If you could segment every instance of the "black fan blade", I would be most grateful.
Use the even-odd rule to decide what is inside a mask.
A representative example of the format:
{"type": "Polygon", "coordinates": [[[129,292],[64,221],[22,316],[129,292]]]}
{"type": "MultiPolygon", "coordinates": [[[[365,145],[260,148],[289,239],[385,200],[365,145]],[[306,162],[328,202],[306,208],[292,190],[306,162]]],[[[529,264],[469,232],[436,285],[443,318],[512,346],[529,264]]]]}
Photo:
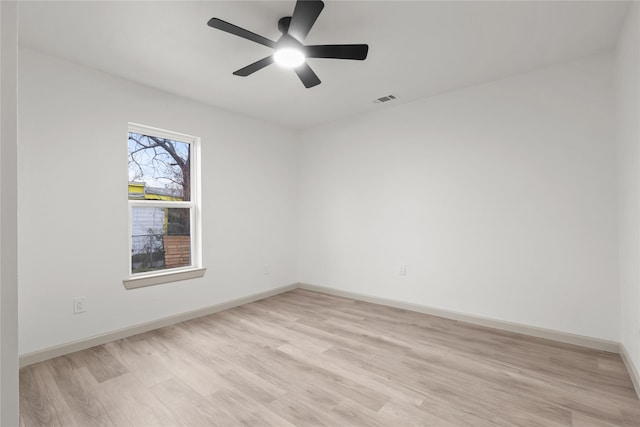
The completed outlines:
{"type": "Polygon", "coordinates": [[[287,33],[302,43],[308,34],[319,15],[324,7],[324,3],[319,0],[297,0],[287,33]]]}
{"type": "Polygon", "coordinates": [[[254,33],[247,30],[224,21],[217,18],[213,18],[208,21],[209,26],[255,42],[275,49],[276,43],[264,37],[254,33]]]}
{"type": "Polygon", "coordinates": [[[234,75],[246,77],[255,72],[258,71],[274,62],[273,56],[268,56],[245,67],[238,70],[233,73],[234,75]]]}
{"type": "Polygon", "coordinates": [[[364,44],[347,44],[343,45],[321,45],[305,46],[304,49],[306,58],[332,58],[339,59],[362,60],[366,59],[368,51],[368,45],[364,44]]]}
{"type": "Polygon", "coordinates": [[[296,73],[306,88],[310,88],[315,86],[321,83],[321,82],[317,75],[313,71],[307,63],[305,63],[300,66],[295,68],[294,69],[296,73]]]}

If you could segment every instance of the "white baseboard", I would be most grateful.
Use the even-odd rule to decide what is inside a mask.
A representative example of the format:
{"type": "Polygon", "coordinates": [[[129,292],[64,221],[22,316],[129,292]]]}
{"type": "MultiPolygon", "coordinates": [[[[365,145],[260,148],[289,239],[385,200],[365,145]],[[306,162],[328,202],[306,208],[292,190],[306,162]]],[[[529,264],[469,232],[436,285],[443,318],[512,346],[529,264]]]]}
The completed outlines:
{"type": "Polygon", "coordinates": [[[23,367],[60,356],[142,333],[196,318],[204,316],[279,294],[285,292],[298,288],[298,284],[292,284],[253,294],[203,308],[159,319],[110,332],[32,352],[20,356],[19,361],[19,367],[23,367]]]}
{"type": "Polygon", "coordinates": [[[619,349],[620,355],[625,365],[630,377],[637,395],[640,400],[640,375],[633,362],[624,345],[620,342],[620,347],[619,349]]]}
{"type": "Polygon", "coordinates": [[[612,341],[548,329],[531,326],[461,313],[397,300],[350,292],[328,287],[304,283],[300,283],[299,288],[368,302],[436,316],[497,329],[556,341],[619,354],[620,348],[620,343],[612,341]]]}

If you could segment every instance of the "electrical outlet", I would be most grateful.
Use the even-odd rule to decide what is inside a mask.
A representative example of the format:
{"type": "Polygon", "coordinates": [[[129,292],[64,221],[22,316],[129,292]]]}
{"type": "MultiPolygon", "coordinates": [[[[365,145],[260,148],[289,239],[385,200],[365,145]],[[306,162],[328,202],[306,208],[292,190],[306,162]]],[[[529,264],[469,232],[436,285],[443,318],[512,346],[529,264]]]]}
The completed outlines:
{"type": "Polygon", "coordinates": [[[77,297],[73,299],[73,305],[74,311],[73,309],[74,314],[78,314],[86,312],[86,304],[85,297],[77,297]]]}
{"type": "Polygon", "coordinates": [[[263,271],[264,275],[268,275],[270,274],[270,270],[268,265],[264,265],[263,271]]]}
{"type": "Polygon", "coordinates": [[[406,265],[402,265],[400,266],[399,275],[404,276],[408,275],[407,274],[407,267],[406,265]]]}

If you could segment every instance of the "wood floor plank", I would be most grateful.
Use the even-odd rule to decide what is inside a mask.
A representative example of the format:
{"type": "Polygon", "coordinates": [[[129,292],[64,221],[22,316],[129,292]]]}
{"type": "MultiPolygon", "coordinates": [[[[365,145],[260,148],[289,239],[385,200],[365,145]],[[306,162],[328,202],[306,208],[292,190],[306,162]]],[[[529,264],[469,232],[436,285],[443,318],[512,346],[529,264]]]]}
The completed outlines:
{"type": "Polygon", "coordinates": [[[144,384],[149,387],[172,378],[172,374],[152,353],[149,349],[145,340],[135,340],[123,339],[106,344],[105,343],[104,348],[144,384]]]}
{"type": "Polygon", "coordinates": [[[233,420],[223,411],[213,405],[209,405],[207,399],[176,378],[174,378],[158,384],[150,388],[150,389],[174,414],[178,416],[185,425],[190,426],[196,426],[219,425],[230,424],[233,420]]]}
{"type": "Polygon", "coordinates": [[[394,386],[393,383],[382,377],[374,375],[359,368],[353,365],[345,366],[323,353],[319,354],[306,352],[288,344],[279,347],[278,350],[283,352],[311,366],[328,371],[333,375],[347,379],[363,389],[368,389],[371,393],[375,393],[379,396],[384,396],[381,401],[395,398],[418,407],[425,400],[423,395],[405,387],[394,386]]]}
{"type": "MultiPolygon", "coordinates": [[[[340,397],[332,390],[328,390],[323,386],[327,380],[317,381],[309,381],[309,376],[305,376],[302,368],[286,359],[280,358],[276,349],[266,349],[254,348],[250,354],[228,347],[226,356],[234,357],[235,364],[242,369],[246,369],[277,388],[286,392],[287,398],[293,394],[302,400],[307,400],[313,403],[316,407],[328,410],[333,408],[339,401],[340,397]]],[[[283,395],[276,400],[282,399],[283,395]]]]}
{"type": "Polygon", "coordinates": [[[254,401],[262,403],[268,403],[276,399],[286,393],[285,389],[275,385],[237,364],[225,357],[219,357],[212,355],[209,359],[229,387],[248,396],[254,401]]]}
{"type": "Polygon", "coordinates": [[[125,374],[99,384],[101,400],[107,403],[110,413],[117,426],[164,426],[162,427],[186,426],[176,413],[172,412],[153,392],[132,374],[125,374]]]}
{"type": "Polygon", "coordinates": [[[201,395],[206,396],[222,388],[225,384],[216,371],[214,366],[209,365],[193,357],[187,350],[168,339],[163,339],[159,336],[145,340],[153,350],[152,353],[165,367],[170,372],[176,377],[180,379],[191,387],[201,395]]]}
{"type": "Polygon", "coordinates": [[[379,305],[298,289],[276,296],[26,367],[20,371],[20,426],[239,426],[510,426],[640,426],[640,406],[628,374],[619,355],[379,305]]]}
{"type": "Polygon", "coordinates": [[[82,356],[88,369],[94,377],[96,381],[100,383],[105,381],[127,373],[130,371],[121,363],[103,346],[97,346],[78,353],[82,356]]]}
{"type": "Polygon", "coordinates": [[[61,426],[62,424],[55,409],[46,392],[46,389],[38,382],[36,369],[26,369],[21,372],[19,380],[20,398],[20,410],[22,425],[28,426],[35,425],[61,426]]]}
{"type": "Polygon", "coordinates": [[[49,367],[47,362],[41,362],[20,370],[20,377],[30,371],[35,377],[37,382],[38,392],[44,394],[47,398],[50,404],[50,410],[55,413],[55,419],[51,419],[51,424],[31,423],[27,422],[32,415],[28,413],[31,406],[22,402],[28,398],[29,389],[20,389],[20,401],[21,422],[25,421],[24,425],[43,425],[82,426],[82,420],[77,412],[71,410],[58,387],[49,367]]]}
{"type": "Polygon", "coordinates": [[[428,412],[423,410],[420,408],[402,401],[392,399],[385,404],[378,412],[385,415],[392,420],[391,425],[424,426],[432,426],[453,427],[455,424],[428,412]]]}
{"type": "Polygon", "coordinates": [[[271,410],[284,418],[293,425],[302,427],[309,426],[329,426],[339,425],[334,417],[332,417],[330,411],[338,405],[338,402],[332,403],[330,408],[325,405],[319,405],[315,402],[306,396],[302,396],[296,392],[288,393],[280,397],[268,405],[271,410]]]}
{"type": "Polygon", "coordinates": [[[87,377],[75,372],[87,367],[77,367],[67,356],[63,356],[49,360],[46,364],[52,373],[53,379],[70,409],[77,417],[81,419],[80,425],[110,426],[115,426],[104,408],[103,403],[95,393],[94,388],[91,382],[87,381],[87,377]]]}
{"type": "Polygon", "coordinates": [[[213,406],[223,409],[233,421],[226,425],[246,425],[284,427],[288,427],[294,425],[267,406],[253,400],[248,396],[232,388],[227,388],[220,390],[208,397],[213,406]]]}

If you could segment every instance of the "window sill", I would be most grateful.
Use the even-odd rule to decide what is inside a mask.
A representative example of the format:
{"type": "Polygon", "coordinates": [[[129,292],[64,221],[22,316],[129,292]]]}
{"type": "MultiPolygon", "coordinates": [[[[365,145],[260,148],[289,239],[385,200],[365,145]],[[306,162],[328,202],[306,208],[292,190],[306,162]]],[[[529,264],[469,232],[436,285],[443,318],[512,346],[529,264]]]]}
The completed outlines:
{"type": "Polygon", "coordinates": [[[123,280],[124,287],[129,290],[144,287],[156,285],[173,282],[191,279],[203,277],[206,271],[206,268],[195,268],[193,269],[160,273],[148,276],[136,277],[123,280]]]}

